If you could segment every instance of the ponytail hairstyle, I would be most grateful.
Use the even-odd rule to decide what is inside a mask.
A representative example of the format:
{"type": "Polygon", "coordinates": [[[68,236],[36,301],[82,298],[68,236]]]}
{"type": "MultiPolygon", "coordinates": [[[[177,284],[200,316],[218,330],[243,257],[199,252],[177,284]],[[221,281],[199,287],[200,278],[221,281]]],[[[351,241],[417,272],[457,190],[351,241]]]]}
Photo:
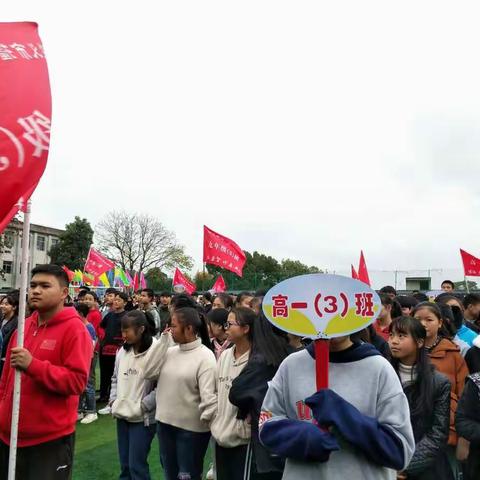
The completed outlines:
{"type": "MultiPolygon", "coordinates": [[[[121,328],[124,329],[132,327],[137,331],[142,327],[144,328],[140,342],[140,346],[137,353],[143,353],[153,344],[153,338],[157,332],[153,316],[148,312],[143,312],[140,310],[130,310],[121,319],[121,328]]],[[[125,342],[122,347],[128,352],[134,346],[125,342]]]]}
{"type": "Polygon", "coordinates": [[[446,322],[444,317],[440,308],[437,304],[428,301],[426,302],[422,302],[417,305],[412,311],[411,316],[413,317],[419,310],[423,309],[427,309],[441,321],[442,321],[442,325],[437,333],[439,337],[447,338],[451,338],[449,330],[447,326],[446,327],[446,322]]]}
{"type": "Polygon", "coordinates": [[[179,322],[185,327],[190,326],[192,327],[193,333],[200,337],[203,345],[204,345],[211,350],[212,346],[209,335],[207,325],[204,314],[200,312],[197,308],[187,307],[175,309],[174,314],[179,322]]]}
{"type": "Polygon", "coordinates": [[[395,299],[393,299],[389,296],[386,294],[382,293],[380,296],[381,302],[383,306],[391,306],[391,318],[393,319],[402,316],[402,311],[400,303],[395,299]]]}
{"type": "Polygon", "coordinates": [[[248,337],[251,344],[253,344],[255,325],[257,317],[257,315],[251,308],[243,307],[232,308],[231,312],[235,315],[236,322],[241,326],[249,326],[248,337]]]}
{"type": "MultiPolygon", "coordinates": [[[[452,340],[455,336],[457,332],[457,328],[455,317],[453,311],[453,307],[447,304],[439,303],[438,306],[441,312],[443,324],[442,325],[442,335],[452,340]]],[[[461,328],[461,324],[457,327],[461,328]]]]}
{"type": "MultiPolygon", "coordinates": [[[[426,332],[425,328],[419,320],[408,316],[402,316],[394,319],[389,327],[390,333],[410,335],[418,347],[418,342],[422,341],[423,345],[417,348],[417,357],[415,363],[415,367],[417,376],[413,383],[405,387],[411,391],[411,396],[408,396],[410,405],[411,415],[423,419],[428,419],[433,410],[434,382],[433,384],[434,368],[429,359],[427,349],[425,348],[426,332]]],[[[398,375],[399,372],[399,365],[400,361],[396,358],[392,358],[391,362],[398,375]]]]}

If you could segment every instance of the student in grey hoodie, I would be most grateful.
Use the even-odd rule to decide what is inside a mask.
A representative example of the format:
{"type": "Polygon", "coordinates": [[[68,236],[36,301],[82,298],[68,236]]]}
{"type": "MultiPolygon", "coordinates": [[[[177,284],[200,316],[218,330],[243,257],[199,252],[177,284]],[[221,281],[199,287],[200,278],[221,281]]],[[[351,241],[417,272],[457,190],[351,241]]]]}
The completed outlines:
{"type": "Polygon", "coordinates": [[[116,356],[115,368],[112,383],[110,399],[112,414],[117,420],[117,430],[118,446],[121,470],[120,479],[150,480],[149,464],[147,459],[156,430],[155,412],[156,408],[156,398],[155,383],[144,379],[143,374],[145,367],[146,354],[152,348],[156,341],[154,337],[156,333],[155,323],[152,317],[139,310],[131,310],[121,320],[121,330],[125,343],[116,356]]]}
{"type": "Polygon", "coordinates": [[[317,391],[316,384],[314,344],[309,345],[305,350],[292,354],[285,359],[271,382],[263,404],[259,424],[261,442],[274,453],[287,458],[283,479],[302,480],[395,480],[397,471],[402,471],[408,466],[415,448],[408,403],[397,375],[392,367],[373,346],[365,343],[354,343],[347,336],[330,340],[329,368],[330,388],[317,391]]]}

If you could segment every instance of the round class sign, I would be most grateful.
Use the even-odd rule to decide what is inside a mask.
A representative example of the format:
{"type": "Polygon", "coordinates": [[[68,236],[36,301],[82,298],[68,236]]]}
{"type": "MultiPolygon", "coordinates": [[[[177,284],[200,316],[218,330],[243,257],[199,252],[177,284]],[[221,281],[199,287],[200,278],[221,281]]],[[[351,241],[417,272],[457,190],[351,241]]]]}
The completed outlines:
{"type": "Polygon", "coordinates": [[[271,323],[282,330],[292,334],[313,339],[328,339],[348,335],[364,329],[375,321],[381,309],[381,302],[377,293],[366,284],[361,281],[338,275],[322,274],[309,274],[295,277],[282,281],[268,291],[263,300],[263,312],[271,323]]]}

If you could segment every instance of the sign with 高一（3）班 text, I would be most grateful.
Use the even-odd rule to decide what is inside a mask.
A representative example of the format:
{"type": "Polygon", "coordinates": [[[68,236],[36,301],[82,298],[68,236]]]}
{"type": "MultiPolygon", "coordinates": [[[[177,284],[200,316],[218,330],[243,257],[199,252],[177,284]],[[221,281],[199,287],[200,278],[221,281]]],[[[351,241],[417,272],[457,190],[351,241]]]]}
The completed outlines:
{"type": "Polygon", "coordinates": [[[381,309],[381,302],[378,294],[363,282],[339,275],[319,274],[310,274],[295,277],[282,281],[268,291],[263,300],[263,312],[270,322],[282,330],[292,334],[313,339],[328,339],[348,335],[364,329],[375,321],[381,309]]]}

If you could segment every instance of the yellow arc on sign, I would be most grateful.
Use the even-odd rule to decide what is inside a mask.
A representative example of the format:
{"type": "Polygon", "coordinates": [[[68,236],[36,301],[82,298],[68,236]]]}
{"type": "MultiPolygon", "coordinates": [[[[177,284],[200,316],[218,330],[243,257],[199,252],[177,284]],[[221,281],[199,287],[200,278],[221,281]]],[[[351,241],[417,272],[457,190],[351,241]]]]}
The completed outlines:
{"type": "MultiPolygon", "coordinates": [[[[297,333],[301,336],[313,335],[317,335],[317,330],[309,318],[299,311],[295,309],[289,309],[289,315],[287,318],[281,317],[276,317],[273,321],[281,328],[283,328],[293,333],[297,333]]],[[[273,319],[273,305],[264,305],[264,309],[265,309],[268,317],[273,319]]]]}
{"type": "MultiPolygon", "coordinates": [[[[346,316],[337,315],[330,320],[326,328],[324,333],[327,335],[331,335],[335,334],[359,329],[370,322],[371,317],[363,317],[356,314],[356,308],[350,308],[346,316]]],[[[375,312],[375,314],[379,307],[375,305],[373,309],[375,312]]]]}

